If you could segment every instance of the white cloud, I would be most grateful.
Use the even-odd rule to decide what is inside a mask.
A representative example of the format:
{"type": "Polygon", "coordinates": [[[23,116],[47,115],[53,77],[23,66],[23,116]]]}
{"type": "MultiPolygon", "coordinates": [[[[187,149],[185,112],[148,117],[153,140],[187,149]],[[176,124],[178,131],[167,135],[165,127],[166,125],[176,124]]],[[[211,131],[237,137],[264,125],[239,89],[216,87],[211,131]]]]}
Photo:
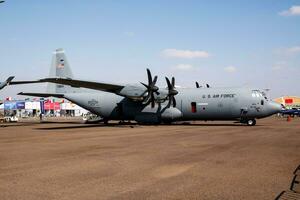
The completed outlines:
{"type": "Polygon", "coordinates": [[[287,10],[285,10],[279,13],[279,15],[284,16],[293,16],[300,15],[300,6],[297,5],[296,7],[296,5],[291,7],[287,10]]]}
{"type": "Polygon", "coordinates": [[[236,67],[232,66],[228,66],[224,68],[225,71],[229,73],[233,73],[237,71],[236,67]]]}
{"type": "Polygon", "coordinates": [[[130,37],[136,36],[135,35],[135,33],[130,31],[126,31],[125,33],[124,31],[124,35],[130,37]]]}
{"type": "Polygon", "coordinates": [[[211,56],[208,52],[204,51],[200,51],[184,50],[170,49],[166,49],[162,51],[162,55],[166,57],[183,58],[189,59],[196,58],[206,58],[211,56]]]}
{"type": "Polygon", "coordinates": [[[285,48],[277,49],[275,52],[275,53],[286,56],[290,56],[298,54],[300,54],[300,46],[293,46],[295,47],[285,48]]]}
{"type": "Polygon", "coordinates": [[[300,53],[300,46],[295,46],[287,49],[288,53],[293,54],[300,53]]]}
{"type": "Polygon", "coordinates": [[[287,62],[283,61],[279,61],[279,62],[274,63],[272,67],[272,70],[277,71],[287,68],[287,62]]]}
{"type": "Polygon", "coordinates": [[[193,66],[189,64],[179,64],[174,67],[175,70],[186,71],[190,71],[195,69],[194,66],[193,66]]]}
{"type": "Polygon", "coordinates": [[[283,66],[274,64],[272,67],[272,70],[277,71],[281,70],[282,68],[283,70],[283,66]]]}

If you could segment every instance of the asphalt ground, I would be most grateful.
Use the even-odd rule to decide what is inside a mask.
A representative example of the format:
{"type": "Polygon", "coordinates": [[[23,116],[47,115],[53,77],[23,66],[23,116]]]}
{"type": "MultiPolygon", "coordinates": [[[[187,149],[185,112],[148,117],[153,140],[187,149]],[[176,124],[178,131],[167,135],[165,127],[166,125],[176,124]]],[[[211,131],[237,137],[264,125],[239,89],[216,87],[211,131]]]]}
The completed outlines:
{"type": "Polygon", "coordinates": [[[24,199],[28,200],[45,199],[59,199],[63,200],[86,199],[202,199],[274,199],[280,192],[289,188],[294,169],[300,164],[300,118],[296,118],[289,122],[284,118],[271,117],[266,119],[258,120],[257,126],[251,127],[230,122],[199,122],[190,124],[153,126],[125,125],[112,124],[106,127],[100,124],[82,124],[76,120],[54,120],[44,123],[29,120],[14,124],[0,124],[0,200],[24,199]]]}

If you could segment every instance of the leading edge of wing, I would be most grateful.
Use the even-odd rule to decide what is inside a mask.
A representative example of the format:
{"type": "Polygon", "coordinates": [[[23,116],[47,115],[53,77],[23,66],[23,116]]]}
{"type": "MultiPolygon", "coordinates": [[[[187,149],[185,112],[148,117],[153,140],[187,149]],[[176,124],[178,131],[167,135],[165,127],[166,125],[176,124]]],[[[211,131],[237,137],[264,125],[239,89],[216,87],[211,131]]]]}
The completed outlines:
{"type": "Polygon", "coordinates": [[[60,78],[44,78],[46,79],[42,79],[35,81],[15,81],[10,83],[10,85],[28,84],[35,83],[42,83],[47,82],[59,84],[68,85],[74,87],[81,88],[79,87],[84,88],[91,89],[103,91],[115,93],[119,93],[124,87],[124,86],[112,84],[102,83],[95,82],[89,81],[76,80],[72,79],[60,78]]]}

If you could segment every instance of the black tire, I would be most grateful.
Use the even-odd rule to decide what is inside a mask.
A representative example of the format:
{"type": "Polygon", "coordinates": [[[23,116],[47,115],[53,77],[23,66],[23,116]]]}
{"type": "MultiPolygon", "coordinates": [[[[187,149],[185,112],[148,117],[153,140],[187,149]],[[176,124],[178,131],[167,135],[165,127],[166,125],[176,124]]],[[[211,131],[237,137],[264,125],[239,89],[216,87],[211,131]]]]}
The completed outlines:
{"type": "Polygon", "coordinates": [[[246,122],[248,126],[252,126],[256,125],[256,120],[254,119],[248,119],[247,122],[246,122]]]}

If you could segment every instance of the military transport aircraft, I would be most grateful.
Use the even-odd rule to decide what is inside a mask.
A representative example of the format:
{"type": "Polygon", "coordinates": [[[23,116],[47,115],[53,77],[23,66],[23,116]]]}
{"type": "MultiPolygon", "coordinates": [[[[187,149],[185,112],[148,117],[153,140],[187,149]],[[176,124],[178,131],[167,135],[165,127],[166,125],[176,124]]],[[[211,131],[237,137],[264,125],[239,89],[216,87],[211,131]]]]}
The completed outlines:
{"type": "Polygon", "coordinates": [[[95,90],[91,92],[80,92],[80,90],[58,93],[29,93],[21,92],[20,95],[64,98],[102,117],[105,122],[112,120],[136,120],[138,123],[149,124],[170,123],[176,121],[199,120],[232,120],[252,126],[256,124],[256,119],[267,117],[281,111],[282,107],[281,105],[268,99],[261,91],[255,89],[241,88],[213,88],[209,87],[205,88],[175,88],[175,78],[170,79],[165,77],[167,88],[159,88],[156,84],[158,77],[153,78],[149,69],[147,69],[148,83],[143,83],[123,85],[86,81],[67,78],[47,78],[34,81],[20,81],[10,82],[10,85],[37,83],[45,83],[45,82],[71,86],[74,88],[85,88],[95,90]]]}

